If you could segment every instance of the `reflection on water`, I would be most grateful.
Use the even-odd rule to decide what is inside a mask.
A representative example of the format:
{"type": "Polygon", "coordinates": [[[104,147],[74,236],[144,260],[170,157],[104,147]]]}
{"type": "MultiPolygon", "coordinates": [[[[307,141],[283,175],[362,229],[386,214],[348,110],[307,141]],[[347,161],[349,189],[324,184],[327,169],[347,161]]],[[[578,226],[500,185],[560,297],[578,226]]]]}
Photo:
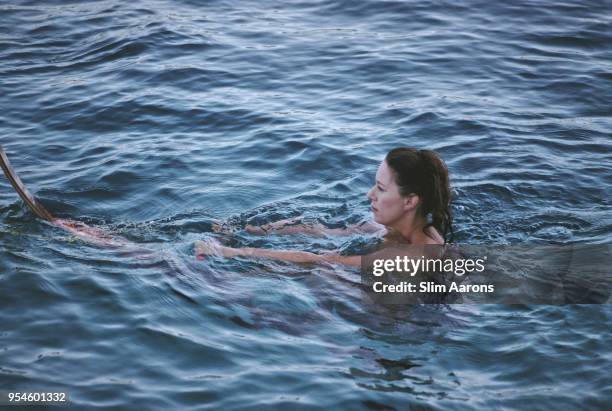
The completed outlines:
{"type": "Polygon", "coordinates": [[[391,147],[406,145],[437,150],[446,161],[452,178],[457,242],[464,244],[604,244],[610,242],[610,136],[609,5],[598,2],[567,3],[411,2],[246,3],[222,0],[207,5],[191,1],[71,2],[56,0],[46,2],[18,1],[0,5],[0,139],[18,173],[52,213],[108,230],[150,251],[146,256],[90,245],[34,217],[0,178],[0,383],[6,389],[66,389],[78,409],[243,409],[247,408],[418,409],[605,409],[609,401],[609,305],[534,306],[485,305],[389,307],[363,299],[358,272],[335,266],[299,266],[260,260],[194,260],[192,242],[212,235],[230,245],[355,253],[371,246],[365,237],[253,236],[243,227],[296,217],[337,228],[370,219],[366,197],[379,160],[391,147]],[[213,233],[214,222],[229,221],[234,234],[213,233]]]}

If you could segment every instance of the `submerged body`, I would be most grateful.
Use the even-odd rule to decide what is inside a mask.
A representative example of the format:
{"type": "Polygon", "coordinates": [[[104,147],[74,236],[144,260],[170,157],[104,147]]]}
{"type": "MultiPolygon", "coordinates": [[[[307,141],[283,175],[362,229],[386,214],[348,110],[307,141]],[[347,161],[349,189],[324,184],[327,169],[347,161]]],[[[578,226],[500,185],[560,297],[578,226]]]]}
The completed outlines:
{"type": "MultiPolygon", "coordinates": [[[[400,148],[390,151],[377,170],[375,184],[366,195],[370,201],[374,221],[342,229],[330,229],[320,224],[310,225],[295,224],[293,220],[285,220],[258,227],[246,226],[246,231],[256,234],[291,234],[302,233],[314,235],[351,235],[357,233],[378,235],[383,238],[385,244],[440,245],[445,243],[448,230],[452,233],[450,210],[450,193],[447,170],[440,158],[433,151],[400,148]]],[[[129,241],[105,231],[74,220],[56,218],[30,194],[13,169],[4,151],[0,145],[0,165],[9,181],[21,198],[37,216],[88,242],[109,247],[126,247],[132,250],[148,251],[129,241]]],[[[361,262],[361,256],[345,256],[336,251],[320,254],[302,251],[225,247],[213,239],[198,241],[194,245],[196,257],[202,260],[207,254],[228,257],[244,257],[267,258],[299,263],[312,263],[325,262],[359,266],[361,262]]]]}
{"type": "MultiPolygon", "coordinates": [[[[315,235],[350,235],[356,233],[381,235],[385,244],[440,245],[446,243],[448,233],[452,239],[452,220],[450,210],[450,191],[447,168],[437,154],[429,150],[419,150],[401,147],[390,151],[378,168],[374,185],[366,195],[370,201],[374,221],[344,229],[329,229],[320,224],[308,226],[292,224],[290,219],[258,227],[247,226],[246,230],[255,234],[294,234],[301,233],[315,235]]],[[[235,248],[223,246],[214,239],[195,242],[195,251],[197,258],[202,259],[207,255],[214,255],[226,257],[244,257],[267,258],[300,263],[316,263],[320,262],[339,263],[354,266],[361,265],[361,256],[344,256],[336,252],[320,254],[302,251],[280,250],[272,250],[257,248],[235,248]]]]}

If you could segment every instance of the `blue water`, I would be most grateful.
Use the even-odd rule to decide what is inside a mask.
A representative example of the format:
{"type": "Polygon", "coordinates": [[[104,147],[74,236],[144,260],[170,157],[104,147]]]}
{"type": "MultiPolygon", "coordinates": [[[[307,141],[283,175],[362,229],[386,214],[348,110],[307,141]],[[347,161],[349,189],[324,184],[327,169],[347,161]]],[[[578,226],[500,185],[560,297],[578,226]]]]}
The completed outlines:
{"type": "MultiPolygon", "coordinates": [[[[145,261],[80,241],[58,228],[36,220],[5,181],[0,181],[0,390],[65,389],[78,409],[380,409],[458,410],[523,409],[607,409],[612,400],[611,305],[537,306],[472,305],[386,308],[366,304],[360,293],[358,273],[341,267],[298,266],[261,260],[195,261],[192,255],[192,241],[210,234],[213,222],[226,219],[237,228],[296,216],[336,227],[369,219],[367,192],[379,161],[391,147],[406,145],[437,150],[448,164],[453,184],[456,242],[472,244],[603,243],[611,242],[612,142],[612,6],[610,2],[515,1],[511,2],[351,1],[290,2],[256,1],[44,1],[8,1],[0,4],[0,140],[25,183],[55,215],[79,219],[114,232],[156,251],[156,257],[145,261]]],[[[231,245],[308,250],[358,249],[364,238],[256,237],[242,231],[218,238],[231,245]]]]}

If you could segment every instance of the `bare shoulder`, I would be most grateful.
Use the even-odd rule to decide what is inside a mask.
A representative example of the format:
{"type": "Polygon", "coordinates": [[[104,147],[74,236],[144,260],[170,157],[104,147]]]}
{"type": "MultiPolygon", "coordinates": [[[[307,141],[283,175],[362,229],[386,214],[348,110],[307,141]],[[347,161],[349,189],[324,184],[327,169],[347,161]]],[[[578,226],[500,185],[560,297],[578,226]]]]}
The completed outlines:
{"type": "Polygon", "coordinates": [[[430,226],[426,228],[423,232],[419,232],[412,242],[408,242],[400,233],[392,229],[388,230],[384,236],[384,243],[387,245],[402,245],[409,244],[413,246],[420,245],[442,245],[445,243],[444,239],[435,228],[430,226]]]}
{"type": "Polygon", "coordinates": [[[442,236],[433,226],[430,226],[425,229],[424,244],[429,245],[442,245],[446,242],[442,236]]]}
{"type": "Polygon", "coordinates": [[[354,231],[363,233],[374,234],[383,234],[387,232],[387,228],[383,225],[377,223],[373,221],[368,221],[353,227],[354,231]]]}

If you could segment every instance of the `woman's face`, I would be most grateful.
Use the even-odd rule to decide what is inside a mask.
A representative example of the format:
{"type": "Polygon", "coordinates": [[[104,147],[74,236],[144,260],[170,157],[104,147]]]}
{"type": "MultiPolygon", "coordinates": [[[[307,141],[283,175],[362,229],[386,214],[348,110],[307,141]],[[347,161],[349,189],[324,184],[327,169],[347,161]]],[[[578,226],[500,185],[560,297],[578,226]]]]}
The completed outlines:
{"type": "Polygon", "coordinates": [[[407,203],[407,198],[400,195],[399,188],[395,180],[394,173],[384,160],[380,165],[377,171],[375,184],[366,195],[371,203],[374,220],[378,223],[387,226],[392,226],[406,214],[408,207],[407,203]]]}

